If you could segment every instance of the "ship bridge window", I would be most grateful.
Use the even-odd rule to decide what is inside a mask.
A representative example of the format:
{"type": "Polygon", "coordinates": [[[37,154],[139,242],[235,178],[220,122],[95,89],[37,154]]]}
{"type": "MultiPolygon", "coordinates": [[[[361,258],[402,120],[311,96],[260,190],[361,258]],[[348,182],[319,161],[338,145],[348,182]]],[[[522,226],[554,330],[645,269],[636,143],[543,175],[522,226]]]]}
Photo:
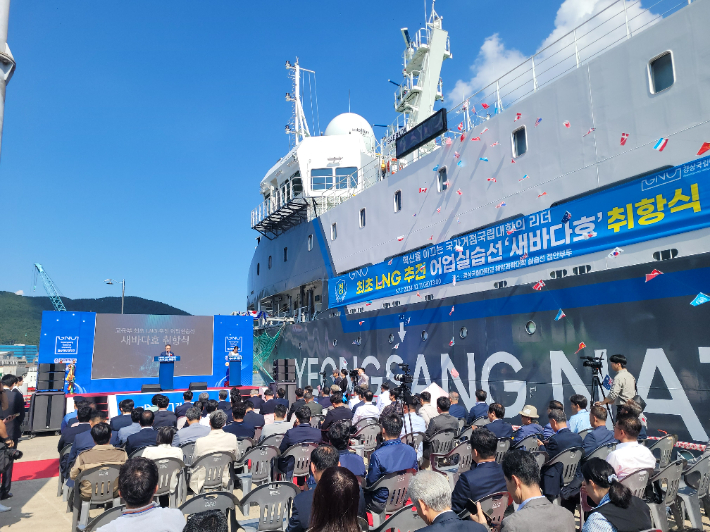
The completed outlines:
{"type": "Polygon", "coordinates": [[[658,93],[667,89],[673,85],[675,80],[674,68],[672,56],[672,52],[667,51],[656,57],[649,62],[648,69],[650,88],[652,94],[658,93]]]}
{"type": "Polygon", "coordinates": [[[337,224],[335,223],[334,222],[331,226],[331,240],[333,240],[337,239],[337,224]]]}
{"type": "Polygon", "coordinates": [[[343,189],[356,188],[358,184],[358,171],[356,167],[344,167],[340,168],[323,168],[311,170],[311,190],[316,190],[343,189]]]}
{"type": "Polygon", "coordinates": [[[291,184],[293,195],[295,196],[303,193],[303,187],[302,180],[300,176],[300,171],[297,171],[291,178],[291,184]]]}
{"type": "Polygon", "coordinates": [[[360,210],[359,215],[359,224],[360,228],[361,228],[365,227],[366,223],[366,209],[364,208],[360,210]]]}
{"type": "Polygon", "coordinates": [[[313,234],[309,234],[311,235],[308,235],[307,246],[307,250],[310,251],[313,249],[313,234]]]}
{"type": "Polygon", "coordinates": [[[311,189],[315,191],[318,190],[327,190],[333,188],[333,172],[331,168],[327,168],[323,169],[315,169],[311,170],[311,189]]]}
{"type": "Polygon", "coordinates": [[[447,190],[448,186],[447,170],[446,166],[439,168],[438,172],[437,187],[438,192],[442,192],[447,190]]]}
{"type": "Polygon", "coordinates": [[[526,153],[527,149],[526,128],[524,126],[512,132],[513,157],[518,157],[526,153]]]}
{"type": "Polygon", "coordinates": [[[358,175],[356,167],[344,167],[342,168],[335,168],[336,184],[336,188],[339,189],[356,188],[358,184],[358,175]],[[349,180],[349,186],[347,185],[349,180]]]}
{"type": "Polygon", "coordinates": [[[395,213],[400,211],[402,207],[402,205],[401,190],[399,190],[394,193],[394,211],[395,213]]]}

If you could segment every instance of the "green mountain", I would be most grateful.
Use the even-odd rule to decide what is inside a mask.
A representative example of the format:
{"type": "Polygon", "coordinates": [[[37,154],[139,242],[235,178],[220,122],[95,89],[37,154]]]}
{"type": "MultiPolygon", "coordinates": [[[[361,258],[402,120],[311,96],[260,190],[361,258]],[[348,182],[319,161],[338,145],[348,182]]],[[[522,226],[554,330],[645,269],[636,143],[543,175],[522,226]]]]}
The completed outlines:
{"type": "MultiPolygon", "coordinates": [[[[17,343],[33,345],[39,345],[42,311],[54,309],[48,297],[35,297],[19,296],[11,292],[0,291],[0,344],[12,344],[17,343]]],[[[108,297],[96,299],[71,299],[63,297],[62,300],[68,311],[84,311],[100,313],[121,313],[121,297],[108,297]]],[[[127,296],[124,303],[124,313],[129,314],[180,315],[191,315],[186,312],[166,304],[137,297],[127,296]]]]}

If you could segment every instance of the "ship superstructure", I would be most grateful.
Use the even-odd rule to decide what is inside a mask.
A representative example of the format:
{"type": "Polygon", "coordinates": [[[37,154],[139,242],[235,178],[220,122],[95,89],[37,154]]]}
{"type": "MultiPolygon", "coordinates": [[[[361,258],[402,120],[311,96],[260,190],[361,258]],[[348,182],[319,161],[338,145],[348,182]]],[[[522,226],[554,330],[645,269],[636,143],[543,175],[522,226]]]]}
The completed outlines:
{"type": "Polygon", "coordinates": [[[365,367],[374,386],[391,377],[394,363],[409,362],[414,370],[414,392],[433,382],[458,391],[468,408],[476,388],[486,389],[514,418],[525,403],[542,408],[547,400],[584,392],[591,380],[577,355],[625,353],[638,380],[639,393],[647,398],[649,418],[687,439],[707,440],[708,421],[696,408],[708,395],[710,336],[704,330],[710,306],[691,304],[699,293],[710,293],[710,230],[703,217],[703,192],[710,184],[701,148],[710,138],[709,66],[705,60],[710,41],[704,26],[710,21],[710,1],[661,2],[652,10],[630,11],[627,0],[619,0],[447,112],[448,132],[397,159],[396,142],[431,115],[443,92],[440,75],[443,62],[452,55],[442,19],[433,9],[425,27],[412,36],[405,30],[404,79],[395,94],[395,110],[401,113],[384,138],[377,142],[367,121],[349,113],[335,118],[321,137],[292,122],[296,140],[290,152],[270,170],[260,184],[264,201],[252,214],[251,226],[262,234],[248,274],[248,307],[271,315],[257,326],[283,326],[274,354],[277,358],[296,358],[299,385],[318,384],[318,372],[333,367],[365,367]],[[645,282],[652,270],[661,272],[645,282]]]}

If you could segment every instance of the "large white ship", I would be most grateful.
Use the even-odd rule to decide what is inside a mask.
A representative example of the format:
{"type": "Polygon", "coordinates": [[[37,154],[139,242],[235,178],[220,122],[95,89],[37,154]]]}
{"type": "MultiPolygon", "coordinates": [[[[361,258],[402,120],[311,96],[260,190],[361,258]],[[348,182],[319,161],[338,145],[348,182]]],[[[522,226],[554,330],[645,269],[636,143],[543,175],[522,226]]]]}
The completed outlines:
{"type": "Polygon", "coordinates": [[[607,375],[607,354],[624,353],[647,404],[650,436],[660,427],[690,441],[707,441],[710,422],[701,405],[710,398],[710,305],[703,305],[710,293],[710,163],[710,94],[710,1],[662,0],[645,9],[630,0],[615,0],[595,16],[461,102],[443,102],[442,69],[453,54],[443,18],[433,8],[424,28],[414,33],[404,30],[403,81],[396,89],[394,106],[399,116],[378,141],[368,120],[349,112],[333,119],[322,136],[311,134],[303,110],[301,65],[286,63],[295,85],[287,97],[295,108],[288,129],[293,148],[268,171],[259,186],[264,201],[251,214],[251,225],[260,235],[248,275],[248,309],[258,314],[256,363],[263,368],[270,358],[296,358],[297,383],[318,385],[320,371],[364,366],[374,387],[397,372],[397,363],[411,364],[415,393],[432,382],[459,393],[468,409],[478,387],[506,407],[506,415],[514,419],[526,403],[541,409],[552,397],[565,402],[574,393],[590,394],[591,373],[579,355],[601,357],[607,375]]]}

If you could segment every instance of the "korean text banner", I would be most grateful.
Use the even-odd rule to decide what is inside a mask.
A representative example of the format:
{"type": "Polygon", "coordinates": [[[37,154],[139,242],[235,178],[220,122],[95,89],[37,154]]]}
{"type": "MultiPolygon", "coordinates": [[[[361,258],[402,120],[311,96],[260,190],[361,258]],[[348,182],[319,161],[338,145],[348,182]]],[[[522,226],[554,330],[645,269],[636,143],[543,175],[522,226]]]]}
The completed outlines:
{"type": "Polygon", "coordinates": [[[598,192],[554,207],[434,245],[332,279],[329,285],[330,298],[337,305],[360,303],[372,299],[421,290],[440,285],[480,277],[605,250],[694,230],[710,226],[710,156],[598,192]]]}

